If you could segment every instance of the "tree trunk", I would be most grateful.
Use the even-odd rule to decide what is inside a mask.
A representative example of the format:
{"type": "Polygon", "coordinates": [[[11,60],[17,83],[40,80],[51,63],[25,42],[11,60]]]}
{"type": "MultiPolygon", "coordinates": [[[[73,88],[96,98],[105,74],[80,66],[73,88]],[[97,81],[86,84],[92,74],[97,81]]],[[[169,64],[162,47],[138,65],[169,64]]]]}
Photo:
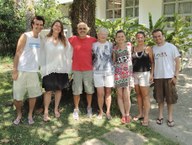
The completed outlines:
{"type": "Polygon", "coordinates": [[[96,4],[96,0],[74,0],[72,4],[71,9],[70,15],[72,24],[72,31],[74,35],[77,35],[77,25],[79,22],[83,22],[87,23],[90,28],[91,28],[90,31],[90,35],[94,37],[96,36],[95,25],[95,12],[96,4]]]}
{"type": "Polygon", "coordinates": [[[26,14],[26,31],[30,31],[31,29],[31,20],[34,16],[35,15],[34,4],[34,0],[26,0],[26,7],[27,5],[26,14]]]}

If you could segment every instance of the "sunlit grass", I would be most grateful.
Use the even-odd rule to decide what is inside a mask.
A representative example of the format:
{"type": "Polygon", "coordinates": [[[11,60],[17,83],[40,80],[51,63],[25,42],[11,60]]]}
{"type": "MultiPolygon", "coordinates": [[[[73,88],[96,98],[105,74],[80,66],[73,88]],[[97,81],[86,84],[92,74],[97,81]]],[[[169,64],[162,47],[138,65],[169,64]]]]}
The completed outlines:
{"type": "MultiPolygon", "coordinates": [[[[116,128],[122,128],[127,129],[141,135],[145,136],[149,140],[144,144],[153,145],[163,144],[166,145],[176,145],[175,143],[155,132],[149,128],[143,127],[138,123],[132,123],[128,125],[122,125],[120,122],[120,114],[116,104],[112,105],[112,113],[113,119],[109,121],[105,119],[98,120],[96,115],[94,114],[93,118],[87,118],[85,108],[81,110],[80,121],[74,121],[72,117],[73,102],[62,102],[60,106],[61,112],[61,118],[57,120],[54,116],[53,112],[53,108],[51,108],[50,117],[51,115],[51,122],[43,122],[43,114],[35,114],[34,116],[35,124],[31,126],[28,125],[27,120],[27,114],[24,114],[21,125],[16,126],[11,123],[14,119],[16,114],[15,109],[12,104],[12,82],[11,78],[12,60],[11,58],[0,58],[1,62],[0,67],[0,127],[0,144],[15,145],[76,145],[81,144],[86,141],[90,139],[96,138],[102,140],[108,145],[113,144],[107,140],[102,137],[102,135],[116,128]]],[[[113,103],[115,103],[115,98],[114,97],[113,103]]]]}

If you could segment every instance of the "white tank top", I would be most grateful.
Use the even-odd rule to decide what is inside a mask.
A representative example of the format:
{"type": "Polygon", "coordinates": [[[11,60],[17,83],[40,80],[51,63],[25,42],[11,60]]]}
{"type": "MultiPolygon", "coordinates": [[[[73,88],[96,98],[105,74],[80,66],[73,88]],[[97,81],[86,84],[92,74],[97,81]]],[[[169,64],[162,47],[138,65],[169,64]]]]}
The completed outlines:
{"type": "Polygon", "coordinates": [[[18,69],[19,71],[34,72],[38,72],[39,68],[39,60],[38,56],[39,58],[40,46],[40,37],[36,38],[35,39],[32,35],[32,32],[27,32],[23,34],[27,35],[25,36],[27,37],[25,46],[24,47],[23,53],[21,55],[19,59],[18,69]]]}

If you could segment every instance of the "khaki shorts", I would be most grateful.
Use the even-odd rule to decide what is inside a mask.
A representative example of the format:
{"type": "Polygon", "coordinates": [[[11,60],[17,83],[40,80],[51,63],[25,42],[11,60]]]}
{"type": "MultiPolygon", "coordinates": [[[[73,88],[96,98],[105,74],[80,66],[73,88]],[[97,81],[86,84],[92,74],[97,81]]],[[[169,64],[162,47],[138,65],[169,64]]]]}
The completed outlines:
{"type": "Polygon", "coordinates": [[[144,86],[149,86],[150,84],[150,71],[146,71],[148,72],[135,72],[133,73],[134,79],[134,83],[135,85],[144,86]]]}
{"type": "Polygon", "coordinates": [[[84,85],[84,89],[87,94],[92,94],[94,93],[93,78],[93,72],[91,71],[73,71],[73,83],[72,85],[73,95],[78,95],[82,94],[83,88],[84,85]]]}
{"type": "Polygon", "coordinates": [[[94,86],[97,87],[110,87],[108,88],[114,87],[114,75],[105,76],[102,74],[94,74],[94,86]]]}
{"type": "Polygon", "coordinates": [[[38,73],[36,72],[19,72],[19,74],[17,80],[13,81],[13,98],[18,101],[22,101],[23,100],[26,93],[27,91],[28,93],[28,97],[30,98],[34,98],[40,96],[42,93],[39,81],[38,73]]]}
{"type": "Polygon", "coordinates": [[[164,103],[165,100],[167,103],[168,104],[175,104],[177,101],[178,97],[175,85],[171,82],[171,79],[154,79],[154,89],[153,94],[155,99],[157,103],[164,103]]]}

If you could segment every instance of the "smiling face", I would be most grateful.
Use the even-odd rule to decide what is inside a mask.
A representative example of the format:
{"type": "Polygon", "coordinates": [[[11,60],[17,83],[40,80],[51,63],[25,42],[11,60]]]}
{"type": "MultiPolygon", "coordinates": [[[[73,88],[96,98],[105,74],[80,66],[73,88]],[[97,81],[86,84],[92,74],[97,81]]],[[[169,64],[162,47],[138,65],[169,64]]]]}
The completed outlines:
{"type": "Polygon", "coordinates": [[[53,29],[53,33],[55,33],[59,34],[62,30],[62,26],[59,22],[55,22],[55,23],[52,28],[53,29]]]}
{"type": "Polygon", "coordinates": [[[165,39],[164,36],[161,31],[158,31],[153,33],[153,38],[157,45],[161,46],[162,45],[165,43],[165,39]]]}
{"type": "Polygon", "coordinates": [[[137,34],[136,35],[136,42],[139,44],[143,44],[145,40],[145,36],[143,34],[139,33],[137,34]]]}
{"type": "Polygon", "coordinates": [[[39,33],[40,33],[43,28],[44,24],[45,23],[41,20],[34,19],[33,21],[32,28],[33,31],[38,34],[39,33]]]}
{"type": "Polygon", "coordinates": [[[126,42],[126,38],[124,33],[122,32],[120,32],[116,34],[116,36],[115,40],[117,43],[118,44],[122,44],[126,42]]]}
{"type": "Polygon", "coordinates": [[[88,32],[89,28],[87,25],[88,24],[86,24],[82,22],[78,24],[77,29],[78,34],[80,38],[85,38],[88,32]]]}

